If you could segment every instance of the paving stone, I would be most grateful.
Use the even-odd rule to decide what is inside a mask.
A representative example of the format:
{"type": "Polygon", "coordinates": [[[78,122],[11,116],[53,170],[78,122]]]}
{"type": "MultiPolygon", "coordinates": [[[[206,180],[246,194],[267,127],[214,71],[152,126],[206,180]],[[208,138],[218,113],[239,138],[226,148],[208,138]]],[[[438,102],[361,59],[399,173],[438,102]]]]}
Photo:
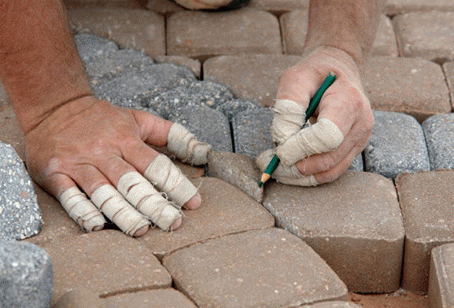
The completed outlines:
{"type": "Polygon", "coordinates": [[[0,140],[8,144],[12,145],[15,150],[23,161],[25,158],[25,143],[24,136],[17,121],[16,116],[11,105],[9,105],[4,109],[0,111],[0,140]]]}
{"type": "Polygon", "coordinates": [[[329,300],[347,300],[347,290],[344,284],[325,263],[310,247],[293,235],[281,229],[271,228],[271,229],[251,231],[223,237],[198,244],[179,250],[164,258],[163,264],[170,272],[175,282],[175,286],[188,296],[200,307],[289,307],[329,300]]]}
{"type": "Polygon", "coordinates": [[[210,59],[204,62],[203,68],[205,80],[215,80],[229,87],[238,98],[242,98],[266,106],[271,106],[274,102],[276,96],[278,81],[283,72],[301,60],[300,56],[270,55],[235,55],[233,56],[221,56],[210,59]]]}
{"type": "Polygon", "coordinates": [[[184,55],[203,59],[222,54],[251,53],[282,53],[279,25],[277,18],[268,12],[250,9],[243,9],[230,12],[219,12],[213,13],[193,11],[184,11],[176,12],[167,18],[166,28],[167,30],[167,53],[170,55],[184,55]]]}
{"type": "Polygon", "coordinates": [[[374,111],[374,122],[372,134],[368,142],[364,151],[365,163],[365,170],[371,172],[378,173],[386,177],[394,179],[399,174],[405,172],[411,172],[426,171],[430,170],[430,165],[428,152],[423,131],[421,125],[412,117],[408,115],[394,112],[374,111]]]}
{"type": "Polygon", "coordinates": [[[27,307],[45,308],[49,307],[52,299],[53,288],[52,267],[52,262],[50,256],[42,249],[35,245],[29,243],[13,241],[0,240],[0,306],[2,307],[29,308],[27,307]]]}
{"type": "Polygon", "coordinates": [[[184,66],[188,68],[199,78],[201,77],[201,62],[198,60],[187,57],[181,56],[157,56],[153,59],[158,63],[172,63],[180,66],[184,66]]]}
{"type": "Polygon", "coordinates": [[[352,163],[349,168],[349,170],[356,171],[364,171],[364,165],[362,153],[359,153],[354,159],[352,163]]]}
{"type": "Polygon", "coordinates": [[[454,114],[450,113],[450,114],[432,116],[424,121],[422,126],[424,131],[427,146],[429,155],[431,170],[440,169],[454,169],[454,114]]]}
{"type": "MultiPolygon", "coordinates": [[[[68,292],[63,295],[53,308],[107,308],[108,306],[101,299],[97,294],[88,289],[82,287],[82,288],[75,289],[68,292]]],[[[109,306],[112,307],[117,307],[115,306],[109,306]]]]}
{"type": "Polygon", "coordinates": [[[397,16],[393,19],[396,29],[396,34],[399,42],[400,54],[406,57],[419,57],[438,62],[450,61],[454,60],[454,12],[434,12],[421,13],[417,12],[397,16]]]}
{"type": "Polygon", "coordinates": [[[450,0],[387,0],[387,8],[386,10],[388,15],[396,15],[410,12],[415,11],[432,11],[436,10],[437,11],[454,11],[454,3],[450,0]]]}
{"type": "Polygon", "coordinates": [[[54,303],[63,295],[74,288],[83,287],[90,289],[101,297],[122,293],[149,289],[170,287],[171,277],[145,246],[140,244],[137,240],[127,236],[119,231],[105,230],[73,237],[58,238],[42,247],[51,255],[54,268],[54,303]]]}
{"type": "Polygon", "coordinates": [[[235,153],[223,152],[217,152],[211,151],[208,156],[208,175],[214,177],[218,178],[235,186],[245,192],[248,196],[261,203],[263,199],[263,187],[257,187],[261,177],[261,172],[256,165],[255,160],[245,155],[235,153]]]}
{"type": "Polygon", "coordinates": [[[247,110],[240,113],[233,118],[232,123],[233,135],[235,148],[235,152],[237,153],[246,155],[254,159],[262,152],[275,147],[271,135],[270,129],[274,115],[272,110],[267,108],[262,108],[254,110],[247,110]]]}
{"type": "MultiPolygon", "coordinates": [[[[285,14],[280,17],[280,22],[283,34],[283,43],[284,53],[289,54],[302,55],[304,48],[304,44],[307,33],[308,21],[308,10],[295,10],[285,14]]],[[[398,57],[398,51],[393,27],[389,18],[383,15],[381,18],[376,37],[371,50],[371,55],[377,55],[398,57]]]]}
{"type": "Polygon", "coordinates": [[[359,308],[363,307],[350,302],[334,301],[329,301],[331,302],[316,303],[318,304],[310,305],[306,305],[300,307],[302,308],[359,308]]]}
{"type": "Polygon", "coordinates": [[[128,0],[63,0],[63,2],[67,8],[77,8],[100,7],[121,8],[140,8],[138,2],[142,1],[128,0]]]}
{"type": "Polygon", "coordinates": [[[196,136],[198,140],[211,144],[214,151],[228,151],[232,152],[233,148],[229,122],[226,116],[214,109],[206,106],[184,106],[176,112],[170,115],[169,120],[181,124],[196,136]]]}
{"type": "Polygon", "coordinates": [[[181,308],[196,308],[197,306],[181,293],[173,289],[160,289],[158,290],[152,290],[118,295],[104,299],[104,302],[110,307],[119,307],[150,308],[160,308],[164,307],[181,308]]]}
{"type": "Polygon", "coordinates": [[[280,15],[281,14],[290,11],[307,9],[309,6],[309,0],[299,0],[301,1],[295,0],[251,0],[247,7],[268,11],[274,14],[280,15]]]}
{"type": "Polygon", "coordinates": [[[431,262],[429,280],[429,289],[428,294],[431,308],[446,308],[454,306],[454,291],[452,287],[454,280],[454,244],[445,244],[433,249],[431,253],[431,262]]]}
{"type": "Polygon", "coordinates": [[[153,56],[166,54],[165,39],[165,25],[164,18],[156,13],[144,10],[124,9],[119,8],[111,9],[105,8],[77,9],[68,11],[72,26],[77,32],[85,32],[94,34],[111,39],[119,44],[122,48],[132,48],[153,56]]]}
{"type": "Polygon", "coordinates": [[[451,112],[451,105],[449,99],[449,93],[441,67],[434,63],[420,59],[397,58],[385,57],[378,57],[374,58],[370,58],[365,67],[363,82],[366,93],[370,100],[373,109],[385,111],[392,111],[406,113],[411,115],[421,122],[431,115],[451,112]]]}
{"type": "Polygon", "coordinates": [[[166,16],[172,13],[185,10],[185,8],[184,8],[173,1],[167,0],[155,0],[151,1],[148,1],[147,8],[148,10],[153,11],[161,15],[162,15],[166,16]]]}
{"type": "Polygon", "coordinates": [[[399,286],[403,251],[404,231],[399,205],[392,181],[374,173],[349,171],[332,183],[316,187],[299,187],[280,184],[273,182],[267,184],[263,205],[275,216],[277,225],[289,231],[299,237],[313,248],[339,276],[346,284],[351,292],[368,293],[383,293],[395,291],[399,286]]]}
{"type": "Polygon", "coordinates": [[[10,103],[9,99],[3,84],[1,80],[0,81],[0,110],[5,106],[9,105],[10,103]]]}
{"type": "Polygon", "coordinates": [[[450,93],[451,101],[452,106],[454,106],[454,62],[448,62],[443,65],[443,68],[445,73],[446,79],[449,89],[450,93]]]}
{"type": "Polygon", "coordinates": [[[217,106],[215,106],[216,109],[220,111],[228,117],[229,121],[232,121],[233,117],[237,115],[237,114],[247,110],[261,109],[261,106],[247,100],[241,99],[233,99],[235,100],[225,101],[221,103],[217,106]]]}
{"type": "Polygon", "coordinates": [[[185,217],[182,226],[177,230],[168,233],[154,228],[138,240],[147,245],[152,252],[160,258],[169,253],[183,247],[212,238],[223,236],[229,234],[241,232],[249,230],[268,228],[274,226],[274,219],[260,204],[250,198],[240,190],[232,185],[219,179],[208,177],[204,177],[192,182],[198,187],[202,197],[202,206],[198,209],[194,211],[184,210],[183,212],[185,217]]]}
{"type": "Polygon", "coordinates": [[[38,234],[42,226],[42,216],[37,201],[36,195],[32,185],[32,181],[20,157],[11,145],[0,142],[0,239],[7,240],[20,240],[38,234]]]}
{"type": "Polygon", "coordinates": [[[402,287],[406,290],[417,293],[426,293],[428,288],[428,283],[430,256],[431,248],[454,241],[454,235],[452,231],[454,228],[454,210],[452,206],[452,182],[454,179],[454,171],[450,170],[440,170],[413,174],[401,174],[396,180],[396,186],[399,196],[406,234],[403,268],[402,287]]]}

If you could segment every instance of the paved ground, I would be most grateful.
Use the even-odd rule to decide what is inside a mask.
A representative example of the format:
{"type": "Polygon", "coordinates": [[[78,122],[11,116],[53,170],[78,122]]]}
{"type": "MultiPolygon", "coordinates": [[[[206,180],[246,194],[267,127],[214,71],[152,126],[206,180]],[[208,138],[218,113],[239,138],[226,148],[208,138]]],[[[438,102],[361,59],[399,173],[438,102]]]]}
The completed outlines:
{"type": "MultiPolygon", "coordinates": [[[[296,188],[269,182],[263,191],[254,186],[259,175],[251,158],[272,145],[267,131],[272,116],[267,108],[274,98],[277,79],[284,69],[296,63],[304,41],[307,1],[283,0],[252,0],[246,8],[232,12],[212,13],[187,11],[167,0],[134,1],[66,0],[79,48],[96,93],[118,105],[148,110],[185,125],[201,138],[210,142],[219,153],[211,157],[209,166],[204,169],[180,165],[186,174],[199,186],[204,201],[202,209],[186,213],[183,228],[171,233],[153,230],[140,239],[129,238],[113,228],[85,235],[67,216],[57,201],[36,186],[36,192],[44,223],[39,234],[24,240],[44,249],[52,258],[54,291],[52,302],[60,307],[94,307],[98,305],[129,307],[310,307],[418,307],[436,307],[452,307],[454,298],[450,284],[454,279],[454,249],[447,243],[454,242],[454,218],[453,208],[454,116],[451,112],[454,92],[454,3],[450,0],[390,0],[373,48],[373,55],[366,67],[365,86],[375,112],[376,123],[371,141],[348,173],[334,183],[315,188],[296,188]],[[384,295],[365,296],[358,293],[380,293],[384,295]]],[[[12,145],[23,158],[23,139],[5,95],[0,87],[0,140],[12,145]]],[[[41,266],[49,268],[49,261],[41,266]]]]}

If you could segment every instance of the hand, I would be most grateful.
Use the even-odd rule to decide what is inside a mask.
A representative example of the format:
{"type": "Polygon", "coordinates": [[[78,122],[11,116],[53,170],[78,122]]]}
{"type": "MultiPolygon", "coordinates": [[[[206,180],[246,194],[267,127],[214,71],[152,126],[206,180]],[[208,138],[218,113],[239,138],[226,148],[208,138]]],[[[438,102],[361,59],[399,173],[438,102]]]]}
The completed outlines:
{"type": "Polygon", "coordinates": [[[372,132],[373,116],[369,101],[365,95],[361,85],[359,69],[353,59],[346,53],[336,48],[330,47],[323,47],[315,50],[298,64],[284,72],[279,81],[275,117],[273,121],[272,130],[273,137],[278,146],[275,150],[262,153],[257,160],[259,166],[263,171],[275,152],[281,159],[281,163],[273,175],[276,180],[286,184],[306,186],[332,182],[345,172],[351,164],[353,160],[364,148],[372,132]],[[301,126],[304,122],[305,112],[310,100],[329,72],[334,72],[337,76],[336,81],[325,93],[315,114],[318,122],[301,130],[301,126]]]}
{"type": "Polygon", "coordinates": [[[61,106],[25,135],[26,143],[26,163],[31,176],[45,189],[58,198],[71,217],[87,231],[102,229],[105,221],[102,212],[126,233],[133,236],[140,236],[146,233],[151,221],[164,230],[178,228],[182,221],[181,206],[191,209],[197,209],[201,203],[201,197],[197,190],[166,157],[153,149],[149,145],[160,147],[167,146],[179,158],[200,164],[206,163],[206,155],[211,146],[196,141],[193,135],[180,126],[145,112],[115,107],[106,102],[87,96],[61,106]],[[167,201],[160,192],[156,191],[148,180],[171,199],[167,201]]]}

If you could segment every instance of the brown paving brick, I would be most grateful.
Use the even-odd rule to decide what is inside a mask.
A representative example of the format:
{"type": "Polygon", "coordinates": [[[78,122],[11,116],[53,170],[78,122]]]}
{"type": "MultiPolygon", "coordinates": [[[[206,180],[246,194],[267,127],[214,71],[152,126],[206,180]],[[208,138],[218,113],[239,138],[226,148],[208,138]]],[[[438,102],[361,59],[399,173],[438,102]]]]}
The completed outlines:
{"type": "Polygon", "coordinates": [[[412,13],[396,16],[393,21],[396,28],[396,35],[399,42],[400,55],[407,57],[419,57],[440,62],[448,60],[449,61],[454,60],[454,41],[453,37],[454,27],[454,12],[434,12],[424,13],[412,13]]]}
{"type": "Polygon", "coordinates": [[[237,55],[235,56],[221,56],[207,60],[203,65],[204,79],[215,80],[225,85],[231,89],[237,97],[246,99],[260,104],[266,106],[272,106],[276,95],[278,82],[280,75],[287,69],[299,62],[301,58],[299,56],[279,55],[237,55]]]}
{"type": "Polygon", "coordinates": [[[448,62],[443,65],[443,67],[445,74],[446,78],[450,93],[451,103],[451,104],[454,109],[454,62],[448,62]]]}
{"type": "Polygon", "coordinates": [[[184,211],[185,218],[182,227],[175,231],[169,233],[156,229],[151,230],[144,236],[139,239],[142,243],[146,244],[153,253],[161,257],[179,248],[187,246],[191,244],[227,234],[235,233],[249,230],[266,228],[274,226],[274,219],[260,204],[253,200],[237,188],[216,178],[205,177],[194,181],[195,185],[198,187],[202,197],[202,206],[198,210],[190,211],[184,211]]]}
{"type": "Polygon", "coordinates": [[[347,285],[350,292],[369,293],[381,293],[394,291],[399,288],[404,238],[404,229],[396,193],[392,181],[377,174],[362,172],[348,172],[331,184],[315,187],[304,188],[279,184],[275,182],[269,183],[265,189],[265,194],[263,205],[275,216],[277,225],[288,230],[306,242],[319,254],[347,285]]]}
{"type": "Polygon", "coordinates": [[[415,11],[431,11],[435,10],[440,11],[454,11],[454,4],[452,0],[387,0],[387,9],[386,7],[387,14],[392,15],[400,14],[415,11]]]}
{"type": "Polygon", "coordinates": [[[446,170],[444,171],[434,171],[399,175],[396,179],[396,185],[400,201],[406,234],[404,258],[402,285],[404,289],[418,293],[426,293],[428,288],[428,283],[430,256],[432,248],[442,244],[454,241],[454,220],[453,195],[452,184],[454,180],[454,170],[446,170]]]}
{"type": "Polygon", "coordinates": [[[346,302],[336,301],[334,302],[329,302],[317,303],[313,305],[306,305],[300,307],[302,308],[359,308],[363,307],[350,302],[346,302]]]}
{"type": "Polygon", "coordinates": [[[201,62],[198,60],[187,57],[181,56],[158,56],[153,59],[158,63],[172,63],[177,65],[184,66],[188,68],[199,78],[201,77],[201,62]]]}
{"type": "Polygon", "coordinates": [[[185,10],[183,7],[172,1],[168,0],[150,0],[152,1],[148,1],[147,8],[148,10],[153,11],[159,14],[164,15],[168,15],[175,12],[185,10]]]}
{"type": "MultiPolygon", "coordinates": [[[[308,10],[296,10],[285,14],[280,17],[280,21],[283,34],[283,43],[284,53],[299,55],[303,53],[305,39],[307,34],[308,18],[308,10]]],[[[398,53],[395,35],[390,19],[382,15],[377,34],[370,54],[374,55],[391,56],[396,57],[398,53]]]]}
{"type": "Polygon", "coordinates": [[[66,292],[74,288],[83,287],[90,289],[102,297],[115,294],[127,292],[170,287],[171,277],[155,257],[151,254],[147,248],[136,240],[118,231],[106,230],[72,237],[58,238],[42,247],[51,255],[54,272],[54,303],[66,292]]]}
{"type": "Polygon", "coordinates": [[[166,53],[165,48],[165,33],[164,18],[153,12],[143,10],[125,9],[98,9],[77,9],[68,11],[71,20],[72,26],[77,32],[87,32],[111,39],[124,48],[132,48],[146,53],[152,56],[163,55],[166,53]]]}
{"type": "Polygon", "coordinates": [[[200,307],[292,307],[303,304],[308,304],[325,300],[347,300],[347,290],[344,284],[325,263],[309,246],[299,239],[286,231],[280,229],[272,228],[271,229],[250,231],[223,237],[198,244],[179,250],[164,258],[163,263],[174,279],[176,287],[186,294],[200,307]]]}
{"type": "Polygon", "coordinates": [[[162,308],[166,307],[177,308],[196,308],[197,306],[181,293],[174,289],[164,289],[144,291],[122,294],[107,298],[103,300],[108,307],[129,308],[162,308]]]}
{"type": "Polygon", "coordinates": [[[431,115],[447,113],[451,112],[449,93],[441,67],[434,63],[420,59],[397,58],[385,57],[372,58],[366,63],[363,81],[366,92],[370,100],[373,109],[385,111],[392,111],[404,113],[414,116],[417,120],[421,122],[431,115]]]}
{"type": "Polygon", "coordinates": [[[251,0],[247,7],[254,8],[268,11],[274,14],[281,14],[285,12],[296,10],[301,10],[309,8],[309,0],[251,0]]]}
{"type": "Polygon", "coordinates": [[[20,128],[16,118],[15,114],[11,105],[8,106],[0,111],[0,140],[5,143],[12,145],[22,159],[23,161],[25,158],[25,149],[24,136],[20,128]]]}
{"type": "Polygon", "coordinates": [[[53,308],[109,308],[100,298],[97,294],[85,288],[79,288],[70,291],[66,293],[59,299],[57,303],[53,308]]]}
{"type": "Polygon", "coordinates": [[[428,294],[431,308],[447,308],[454,307],[454,290],[452,286],[454,285],[454,244],[445,244],[433,249],[431,255],[431,262],[429,280],[429,290],[428,294]]]}
{"type": "Polygon", "coordinates": [[[204,59],[208,57],[224,54],[249,53],[267,53],[278,54],[282,53],[279,25],[277,18],[268,12],[251,9],[243,9],[235,11],[210,13],[194,11],[182,11],[174,13],[167,18],[167,53],[170,55],[184,55],[204,59]]]}
{"type": "Polygon", "coordinates": [[[63,0],[63,2],[67,8],[78,8],[99,7],[103,7],[103,8],[107,7],[112,8],[140,8],[139,3],[143,1],[129,0],[63,0]]]}

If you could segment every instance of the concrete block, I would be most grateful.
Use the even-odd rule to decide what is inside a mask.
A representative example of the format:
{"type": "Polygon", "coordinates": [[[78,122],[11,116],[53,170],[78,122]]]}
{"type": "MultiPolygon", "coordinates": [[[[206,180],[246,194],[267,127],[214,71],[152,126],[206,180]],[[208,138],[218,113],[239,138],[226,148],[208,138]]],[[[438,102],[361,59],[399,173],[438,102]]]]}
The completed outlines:
{"type": "Polygon", "coordinates": [[[149,10],[164,16],[168,16],[168,15],[178,11],[182,11],[186,9],[184,8],[173,1],[169,0],[154,0],[152,1],[148,1],[147,8],[149,10]]]}
{"type": "Polygon", "coordinates": [[[308,9],[309,5],[309,0],[251,0],[248,5],[249,8],[253,8],[268,11],[276,15],[279,15],[289,11],[300,10],[308,9]]]}
{"type": "Polygon", "coordinates": [[[450,113],[450,114],[432,116],[424,121],[422,125],[425,136],[427,146],[430,160],[430,164],[431,170],[440,169],[454,169],[454,114],[450,113]]]}
{"type": "Polygon", "coordinates": [[[452,183],[454,179],[454,170],[437,171],[423,172],[415,174],[403,174],[396,178],[396,187],[398,192],[406,233],[402,283],[402,287],[406,290],[416,293],[427,293],[428,287],[430,255],[432,248],[447,243],[454,241],[454,234],[452,231],[454,228],[454,210],[452,206],[452,183]]]}
{"type": "Polygon", "coordinates": [[[433,249],[431,255],[431,262],[429,278],[429,289],[428,294],[431,308],[443,308],[454,307],[454,291],[453,287],[454,281],[454,244],[445,244],[433,249]]]}
{"type": "Polygon", "coordinates": [[[72,290],[63,295],[53,308],[106,308],[108,307],[95,292],[93,292],[90,290],[82,287],[77,289],[72,290]]]}
{"type": "Polygon", "coordinates": [[[451,100],[451,105],[454,106],[454,62],[448,62],[443,65],[443,69],[446,77],[446,79],[449,89],[451,100]]]}
{"type": "Polygon", "coordinates": [[[7,241],[0,239],[0,305],[1,307],[30,308],[28,307],[45,308],[50,307],[53,291],[53,273],[52,262],[49,254],[39,247],[29,243],[13,241],[7,241]]]}
{"type": "Polygon", "coordinates": [[[454,61],[454,40],[451,38],[454,31],[454,12],[445,12],[433,11],[431,12],[415,12],[396,16],[393,20],[396,30],[396,35],[399,42],[400,54],[406,57],[419,57],[437,62],[454,61]]]}
{"type": "Polygon", "coordinates": [[[166,28],[167,30],[167,54],[172,55],[183,55],[198,58],[203,60],[209,57],[224,54],[251,53],[269,53],[278,54],[282,53],[279,25],[277,18],[271,14],[265,11],[250,9],[242,9],[229,12],[218,12],[214,13],[195,11],[183,11],[175,12],[167,18],[166,28]]]}
{"type": "Polygon", "coordinates": [[[233,117],[237,115],[237,114],[247,110],[260,109],[262,107],[247,100],[241,99],[235,99],[233,100],[224,102],[215,107],[216,109],[220,111],[228,117],[229,121],[232,121],[233,117]]]}
{"type": "Polygon", "coordinates": [[[356,171],[364,171],[364,165],[362,153],[361,153],[357,155],[352,162],[352,163],[349,168],[349,170],[356,171]]]}
{"type": "Polygon", "coordinates": [[[261,203],[263,199],[263,187],[257,187],[261,177],[261,172],[256,165],[255,160],[245,155],[235,153],[223,152],[217,152],[211,151],[208,156],[208,175],[214,177],[218,178],[235,186],[245,192],[248,196],[261,203]]]}
{"type": "Polygon", "coordinates": [[[40,232],[42,225],[42,216],[38,205],[36,196],[31,179],[20,157],[11,145],[0,142],[0,239],[7,240],[19,240],[36,235],[40,232]]]}
{"type": "Polygon", "coordinates": [[[451,105],[449,99],[449,94],[444,75],[439,65],[422,59],[395,58],[387,57],[378,57],[369,59],[365,66],[363,82],[366,93],[370,100],[372,108],[376,110],[400,112],[414,116],[420,123],[433,114],[451,113],[451,105]]]}
{"type": "Polygon", "coordinates": [[[78,32],[92,33],[113,40],[123,48],[131,48],[145,53],[151,56],[166,55],[165,36],[165,25],[164,18],[156,13],[140,9],[114,8],[92,8],[90,9],[79,9],[69,10],[68,14],[73,28],[78,32]]]}
{"type": "Polygon", "coordinates": [[[270,129],[274,115],[272,110],[267,108],[247,110],[239,113],[232,119],[233,139],[234,139],[235,151],[237,153],[246,155],[254,159],[262,152],[275,147],[271,135],[270,129]]]}
{"type": "Polygon", "coordinates": [[[54,269],[54,305],[66,292],[79,287],[85,287],[102,297],[116,294],[155,288],[166,288],[171,286],[171,277],[145,246],[140,244],[137,240],[127,236],[121,232],[112,230],[105,230],[73,237],[60,237],[42,246],[52,258],[54,269]]]}
{"type": "Polygon", "coordinates": [[[249,230],[268,228],[274,226],[274,218],[263,207],[240,190],[232,185],[216,178],[205,177],[192,181],[197,186],[202,197],[202,204],[200,208],[194,211],[184,210],[184,217],[183,225],[177,230],[170,232],[166,232],[156,229],[151,230],[145,235],[138,240],[147,245],[152,252],[160,258],[180,248],[212,238],[221,237],[228,234],[243,232],[249,230]]]}
{"type": "Polygon", "coordinates": [[[416,11],[420,12],[439,11],[439,12],[454,11],[454,3],[450,0],[388,0],[386,10],[388,15],[392,15],[392,16],[416,11]]]}
{"type": "Polygon", "coordinates": [[[197,308],[197,306],[181,293],[174,289],[166,289],[150,290],[131,293],[122,294],[110,297],[103,300],[106,304],[106,307],[134,307],[161,308],[165,307],[180,308],[197,308]]]}
{"type": "Polygon", "coordinates": [[[188,296],[200,307],[294,307],[299,305],[331,300],[346,300],[347,290],[344,284],[315,252],[302,241],[293,235],[281,229],[272,228],[264,230],[252,231],[226,236],[179,250],[164,258],[163,263],[174,279],[176,287],[188,296]]]}
{"type": "Polygon", "coordinates": [[[316,251],[339,276],[346,284],[351,292],[366,293],[382,293],[395,291],[399,286],[403,252],[404,232],[402,218],[396,193],[392,181],[376,174],[363,172],[355,172],[349,171],[334,182],[317,187],[299,187],[279,184],[275,182],[267,184],[263,204],[274,216],[278,227],[284,228],[302,239],[316,251]]]}
{"type": "Polygon", "coordinates": [[[298,56],[270,55],[234,55],[230,56],[221,56],[209,59],[203,63],[204,80],[215,80],[225,85],[231,89],[236,97],[248,100],[264,106],[269,106],[273,105],[277,92],[278,81],[283,72],[294,65],[302,59],[298,56]]]}
{"type": "Polygon", "coordinates": [[[306,305],[300,307],[302,308],[358,308],[363,307],[356,304],[350,302],[334,301],[329,301],[331,302],[326,302],[318,303],[311,305],[306,305]]]}
{"type": "Polygon", "coordinates": [[[201,78],[201,62],[198,60],[187,57],[181,56],[157,56],[153,59],[158,63],[172,63],[180,66],[184,66],[190,69],[194,74],[197,78],[201,78]]]}
{"type": "Polygon", "coordinates": [[[371,172],[378,173],[386,177],[394,179],[399,173],[408,172],[428,171],[430,168],[429,157],[422,128],[420,124],[412,117],[408,115],[392,112],[374,111],[374,117],[375,119],[372,134],[364,151],[365,163],[365,170],[371,172]]]}

